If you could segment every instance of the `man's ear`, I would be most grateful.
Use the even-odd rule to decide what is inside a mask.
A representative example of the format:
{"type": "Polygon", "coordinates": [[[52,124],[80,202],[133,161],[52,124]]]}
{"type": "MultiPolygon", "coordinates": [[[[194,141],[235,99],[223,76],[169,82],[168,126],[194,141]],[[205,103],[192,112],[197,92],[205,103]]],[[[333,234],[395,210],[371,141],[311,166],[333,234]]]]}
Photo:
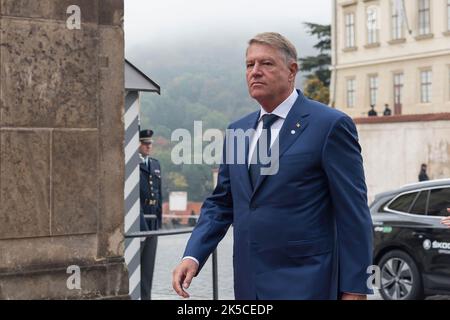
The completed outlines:
{"type": "Polygon", "coordinates": [[[291,62],[289,66],[290,74],[289,79],[290,81],[294,81],[298,71],[298,67],[299,68],[297,63],[296,62],[292,62],[292,64],[291,62]]]}

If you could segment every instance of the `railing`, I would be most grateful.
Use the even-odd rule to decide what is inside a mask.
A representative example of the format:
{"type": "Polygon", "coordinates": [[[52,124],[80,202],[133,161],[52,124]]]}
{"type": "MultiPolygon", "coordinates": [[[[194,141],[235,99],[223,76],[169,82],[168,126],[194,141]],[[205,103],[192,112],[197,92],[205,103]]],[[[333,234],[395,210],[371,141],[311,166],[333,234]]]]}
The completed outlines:
{"type": "MultiPolygon", "coordinates": [[[[183,234],[192,233],[194,228],[192,227],[190,228],[184,228],[169,230],[162,230],[142,231],[125,234],[125,238],[146,238],[163,236],[167,236],[183,234]]],[[[217,252],[216,248],[212,254],[212,276],[213,296],[213,300],[218,300],[218,273],[217,252]]],[[[145,220],[150,222],[151,229],[155,229],[157,219],[156,215],[144,215],[145,220]]]]}

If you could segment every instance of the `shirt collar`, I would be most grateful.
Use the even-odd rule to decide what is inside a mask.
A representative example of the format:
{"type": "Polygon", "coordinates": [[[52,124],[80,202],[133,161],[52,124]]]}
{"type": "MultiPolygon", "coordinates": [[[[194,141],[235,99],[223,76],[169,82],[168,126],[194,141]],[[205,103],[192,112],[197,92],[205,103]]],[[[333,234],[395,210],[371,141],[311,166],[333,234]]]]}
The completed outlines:
{"type": "Polygon", "coordinates": [[[149,157],[147,156],[143,156],[140,152],[139,154],[140,158],[142,163],[143,163],[147,164],[148,160],[149,157]]]}
{"type": "MultiPolygon", "coordinates": [[[[287,99],[283,101],[280,105],[275,108],[271,114],[277,115],[279,117],[285,120],[290,110],[294,104],[298,97],[298,92],[294,89],[287,99]]],[[[261,106],[260,109],[260,116],[258,120],[258,121],[261,120],[262,116],[269,113],[265,111],[261,106]]]]}

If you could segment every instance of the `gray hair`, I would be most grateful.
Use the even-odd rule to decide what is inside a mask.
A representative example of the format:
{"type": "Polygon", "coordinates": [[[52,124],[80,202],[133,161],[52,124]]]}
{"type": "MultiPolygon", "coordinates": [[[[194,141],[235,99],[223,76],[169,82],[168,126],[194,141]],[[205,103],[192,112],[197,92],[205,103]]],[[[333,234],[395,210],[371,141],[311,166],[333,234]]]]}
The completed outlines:
{"type": "Polygon", "coordinates": [[[294,45],[286,38],[279,33],[271,32],[267,32],[258,34],[248,41],[249,46],[255,43],[267,45],[274,48],[279,50],[284,55],[287,64],[291,62],[297,62],[297,52],[294,45]]]}

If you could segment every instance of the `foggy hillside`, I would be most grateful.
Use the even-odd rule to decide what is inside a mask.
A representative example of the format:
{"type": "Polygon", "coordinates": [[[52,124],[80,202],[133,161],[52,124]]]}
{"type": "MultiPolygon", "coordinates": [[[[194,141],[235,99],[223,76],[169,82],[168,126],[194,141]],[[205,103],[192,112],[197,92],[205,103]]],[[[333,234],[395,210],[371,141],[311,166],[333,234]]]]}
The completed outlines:
{"type": "MultiPolygon", "coordinates": [[[[203,130],[210,128],[225,129],[229,123],[259,108],[256,102],[249,97],[245,77],[245,52],[249,37],[255,35],[247,33],[221,35],[206,33],[202,36],[196,35],[190,38],[176,39],[163,39],[157,42],[147,42],[143,40],[139,45],[131,46],[127,49],[126,57],[161,86],[161,96],[150,93],[143,93],[141,103],[141,127],[155,129],[155,141],[154,156],[162,162],[164,198],[168,200],[168,191],[188,191],[190,201],[201,201],[212,191],[211,166],[205,165],[174,165],[170,157],[172,148],[177,142],[170,142],[171,134],[176,128],[185,128],[192,132],[194,121],[203,121],[203,130]]],[[[283,33],[295,43],[300,56],[314,54],[313,46],[316,40],[305,35],[302,24],[298,23],[291,34],[283,33]]],[[[300,74],[297,78],[297,87],[301,88],[302,77],[300,74]]]]}

